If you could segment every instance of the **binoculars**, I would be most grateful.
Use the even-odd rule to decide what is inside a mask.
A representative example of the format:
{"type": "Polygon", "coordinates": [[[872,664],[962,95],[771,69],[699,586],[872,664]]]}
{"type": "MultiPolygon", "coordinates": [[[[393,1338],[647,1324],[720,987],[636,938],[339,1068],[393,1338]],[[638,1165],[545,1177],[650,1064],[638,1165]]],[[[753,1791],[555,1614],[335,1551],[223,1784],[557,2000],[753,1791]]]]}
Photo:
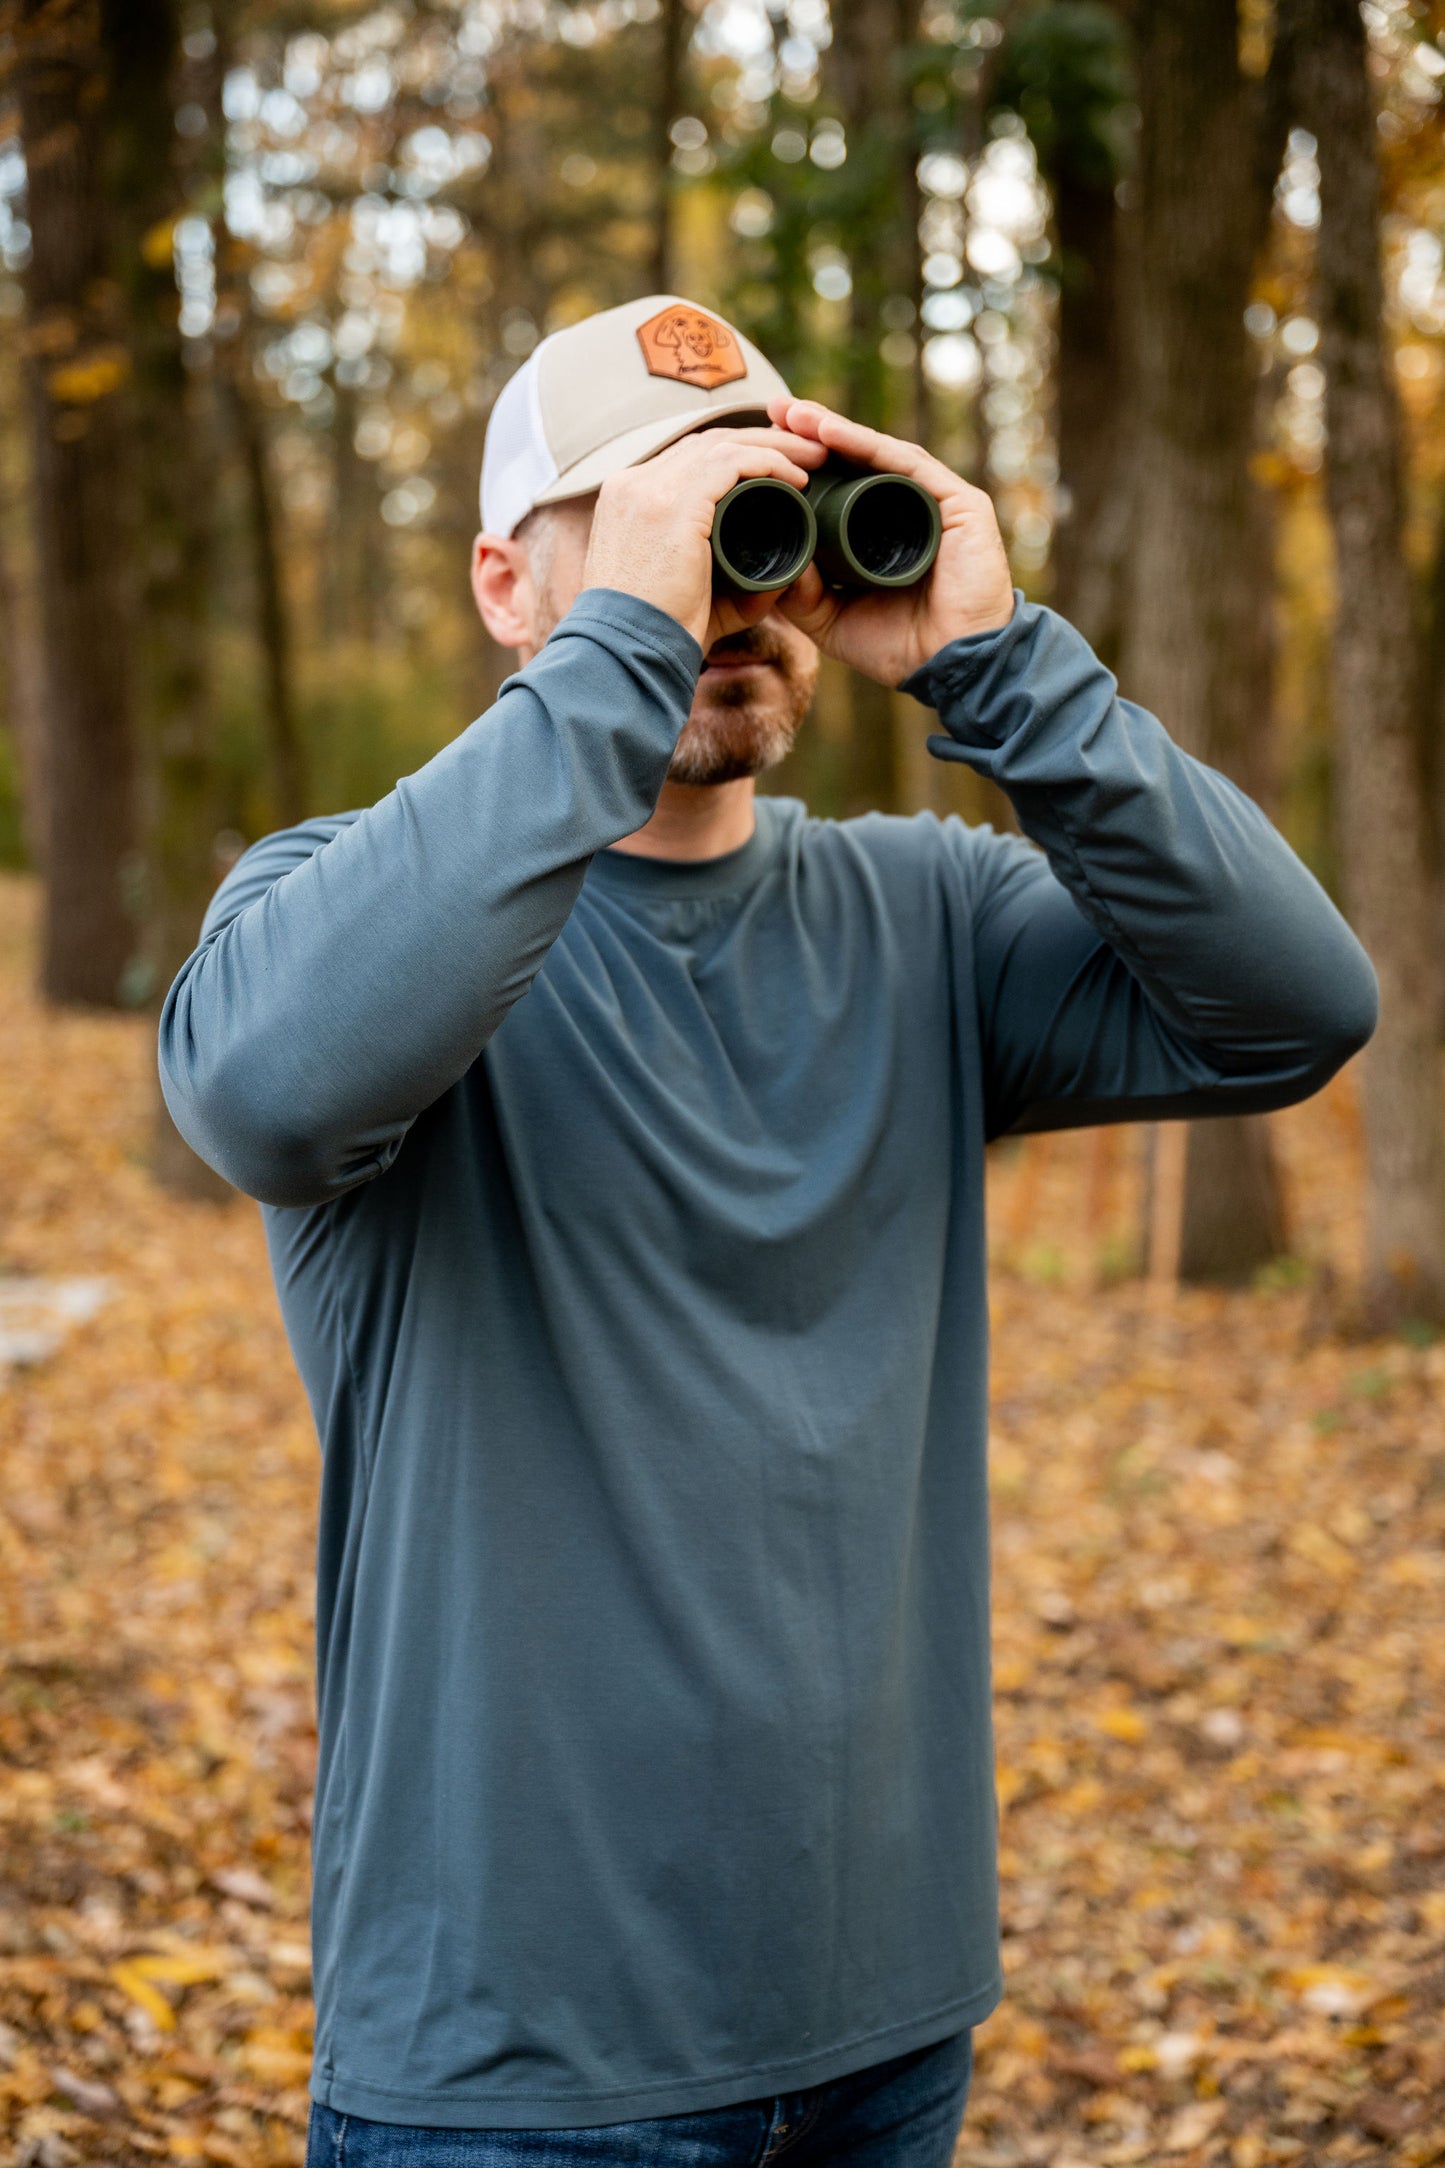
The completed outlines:
{"type": "Polygon", "coordinates": [[[711,536],[715,581],[744,594],[784,589],[814,560],[826,584],[837,587],[903,588],[917,583],[933,565],[942,535],[938,500],[912,480],[898,475],[862,469],[833,455],[811,476],[804,491],[769,477],[744,479],[725,494],[716,507],[711,536]]]}

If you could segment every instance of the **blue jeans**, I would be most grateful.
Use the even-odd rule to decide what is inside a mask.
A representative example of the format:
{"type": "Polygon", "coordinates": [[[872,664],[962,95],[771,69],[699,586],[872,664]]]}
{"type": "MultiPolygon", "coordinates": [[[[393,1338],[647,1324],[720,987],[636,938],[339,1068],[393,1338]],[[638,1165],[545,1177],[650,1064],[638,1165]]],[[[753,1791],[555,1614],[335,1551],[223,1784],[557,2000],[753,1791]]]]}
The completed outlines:
{"type": "Polygon", "coordinates": [[[586,2128],[535,2130],[421,2128],[375,2122],[312,2104],[305,2168],[760,2168],[776,2162],[783,2168],[949,2168],[973,2067],[970,2031],[952,2038],[801,2092],[696,2113],[586,2128]]]}

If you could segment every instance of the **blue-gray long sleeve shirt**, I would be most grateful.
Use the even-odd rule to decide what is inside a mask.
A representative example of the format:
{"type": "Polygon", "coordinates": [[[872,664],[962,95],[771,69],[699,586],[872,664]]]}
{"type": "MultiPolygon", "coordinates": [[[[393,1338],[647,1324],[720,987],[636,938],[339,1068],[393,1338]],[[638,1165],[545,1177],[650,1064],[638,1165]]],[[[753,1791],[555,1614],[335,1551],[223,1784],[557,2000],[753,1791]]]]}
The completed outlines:
{"type": "Polygon", "coordinates": [[[650,815],[694,691],[701,650],[672,619],[632,597],[586,593],[486,715],[374,807],[267,838],[227,878],[164,1008],[161,1075],[178,1126],[208,1161],[261,1201],[284,1315],[324,1446],[317,1615],[321,1757],[314,1827],[315,2095],[343,2113],[429,2126],[571,2127],[700,2109],[818,2083],[976,2023],[999,1996],[988,1640],[984,1143],[1000,1133],[1104,1120],[1271,1109],[1315,1090],[1370,1034],[1376,998],[1369,962],[1323,892],[1249,800],[1175,747],[1058,617],[1020,602],[1007,628],[947,645],[908,685],[939,717],[934,749],[996,779],[1034,844],[930,816],[819,822],[790,800],[760,801],[754,838],[724,859],[668,864],[608,850],[650,815]]]}

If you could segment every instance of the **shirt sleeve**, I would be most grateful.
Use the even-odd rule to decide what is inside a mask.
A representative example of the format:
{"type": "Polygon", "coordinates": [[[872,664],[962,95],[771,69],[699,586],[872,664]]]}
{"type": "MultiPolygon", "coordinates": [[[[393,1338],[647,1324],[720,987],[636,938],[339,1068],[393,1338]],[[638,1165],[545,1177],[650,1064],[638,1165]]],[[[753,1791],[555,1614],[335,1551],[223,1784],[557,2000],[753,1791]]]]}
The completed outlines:
{"type": "Polygon", "coordinates": [[[160,1020],[160,1081],[175,1122],[195,1150],[240,1189],[273,1205],[316,1205],[372,1178],[391,1163],[412,1121],[470,1068],[511,1006],[527,991],[577,899],[591,856],[640,827],[652,812],[691,702],[702,657],[697,641],[665,613],[620,592],[593,590],[583,594],[531,664],[505,682],[494,708],[368,811],[275,835],[245,855],[215,896],[197,948],[172,985],[160,1020]]]}
{"type": "Polygon", "coordinates": [[[1126,699],[1080,635],[1059,616],[1019,599],[1008,627],[948,644],[903,687],[937,712],[944,732],[927,741],[937,758],[963,761],[1004,788],[1030,841],[965,830],[989,1134],[1125,1120],[1267,1111],[1310,1095],[1370,1037],[1378,1010],[1374,974],[1364,951],[1327,896],[1257,807],[1224,777],[1178,750],[1156,718],[1126,699]]]}

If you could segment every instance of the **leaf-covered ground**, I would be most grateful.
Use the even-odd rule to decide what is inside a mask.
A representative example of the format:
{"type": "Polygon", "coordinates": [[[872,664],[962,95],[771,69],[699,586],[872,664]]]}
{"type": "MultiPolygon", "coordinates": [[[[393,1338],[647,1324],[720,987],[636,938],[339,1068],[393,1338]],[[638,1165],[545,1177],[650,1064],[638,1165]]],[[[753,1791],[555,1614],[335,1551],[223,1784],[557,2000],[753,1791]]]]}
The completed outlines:
{"type": "MultiPolygon", "coordinates": [[[[1322,1267],[1347,1277],[1357,1232],[1358,1144],[1348,1083],[1276,1125],[1289,1170],[1301,1264],[1253,1294],[1163,1296],[1118,1275],[1137,1207],[1139,1139],[1129,1134],[1034,1141],[1000,1154],[994,1192],[997,1689],[1008,2001],[980,2034],[978,2076],[958,2159],[974,2168],[1105,2163],[1432,2162],[1445,2155],[1445,1349],[1333,1337],[1322,1267]]],[[[148,1023],[45,1015],[26,993],[31,892],[0,882],[0,1288],[45,1281],[0,1373],[0,2161],[45,2168],[80,2160],[299,2161],[307,2061],[306,1839],[311,1756],[310,1601],[316,1449],[276,1316],[255,1209],[176,1204],[144,1172],[154,1084],[148,1023]]]]}

